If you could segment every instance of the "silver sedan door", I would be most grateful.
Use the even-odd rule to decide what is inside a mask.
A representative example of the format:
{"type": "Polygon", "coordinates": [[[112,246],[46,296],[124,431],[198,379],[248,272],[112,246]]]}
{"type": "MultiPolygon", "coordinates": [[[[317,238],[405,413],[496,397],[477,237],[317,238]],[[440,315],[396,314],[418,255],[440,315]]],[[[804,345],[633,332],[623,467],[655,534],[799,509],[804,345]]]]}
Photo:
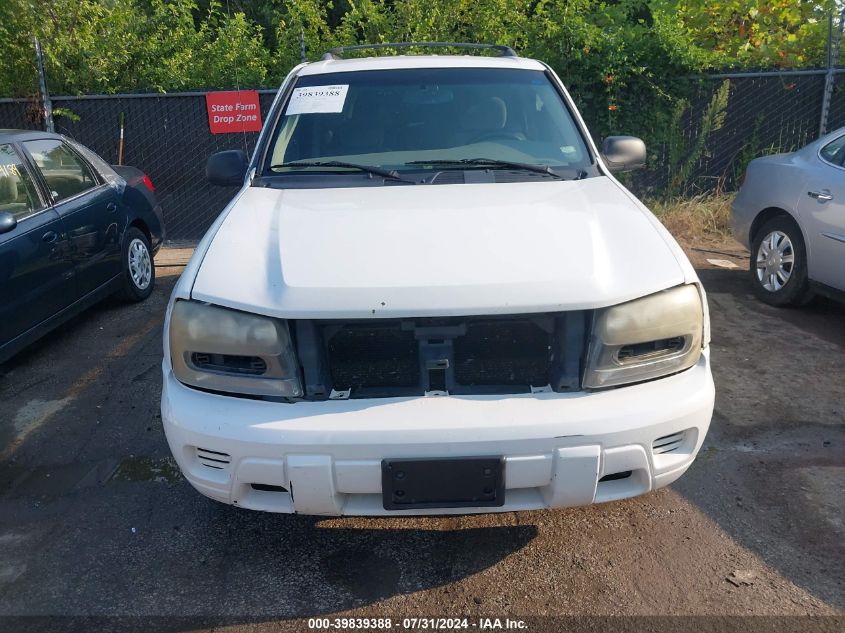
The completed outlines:
{"type": "Polygon", "coordinates": [[[807,242],[809,274],[810,279],[845,291],[845,166],[845,135],[826,145],[811,160],[812,168],[807,171],[806,183],[799,200],[799,214],[807,242]]]}

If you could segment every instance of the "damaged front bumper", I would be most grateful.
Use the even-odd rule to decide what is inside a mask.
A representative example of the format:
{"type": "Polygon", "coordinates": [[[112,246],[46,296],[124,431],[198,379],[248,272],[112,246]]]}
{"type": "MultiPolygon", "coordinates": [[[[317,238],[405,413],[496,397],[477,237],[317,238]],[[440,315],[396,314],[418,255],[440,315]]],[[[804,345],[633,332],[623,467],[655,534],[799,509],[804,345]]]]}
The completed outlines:
{"type": "Polygon", "coordinates": [[[199,492],[221,502],[257,510],[318,515],[387,515],[460,514],[575,506],[635,496],[669,484],[685,472],[701,447],[713,413],[714,391],[707,350],[696,366],[678,374],[646,383],[599,392],[387,398],[295,403],[273,403],[201,392],[178,383],[165,363],[161,415],[169,445],[185,477],[199,492]],[[475,507],[386,510],[382,498],[382,459],[493,456],[504,457],[504,504],[500,507],[475,507]]]}

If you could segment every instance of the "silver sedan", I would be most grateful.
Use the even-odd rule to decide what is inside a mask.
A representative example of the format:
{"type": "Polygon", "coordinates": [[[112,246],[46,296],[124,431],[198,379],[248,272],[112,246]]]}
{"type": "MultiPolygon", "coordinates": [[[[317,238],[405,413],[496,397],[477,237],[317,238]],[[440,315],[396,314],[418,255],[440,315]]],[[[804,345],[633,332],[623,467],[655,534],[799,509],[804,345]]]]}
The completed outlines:
{"type": "Polygon", "coordinates": [[[841,128],[796,152],[762,157],[750,162],[732,208],[732,224],[735,237],[750,249],[750,265],[755,292],[760,299],[775,306],[801,305],[818,293],[841,299],[845,298],[845,128],[841,128]]]}

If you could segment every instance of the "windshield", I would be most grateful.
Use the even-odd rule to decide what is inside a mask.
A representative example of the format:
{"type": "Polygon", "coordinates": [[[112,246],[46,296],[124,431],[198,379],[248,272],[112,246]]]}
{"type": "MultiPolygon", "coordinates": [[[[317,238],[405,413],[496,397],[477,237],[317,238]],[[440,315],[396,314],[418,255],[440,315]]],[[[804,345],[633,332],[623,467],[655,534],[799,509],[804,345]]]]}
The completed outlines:
{"type": "Polygon", "coordinates": [[[518,164],[587,171],[591,162],[586,146],[561,96],[543,71],[488,68],[445,68],[362,71],[303,76],[298,79],[273,135],[265,170],[267,175],[312,169],[302,162],[342,162],[368,166],[376,166],[400,172],[450,168],[507,169],[508,165],[490,165],[490,160],[518,164]]]}

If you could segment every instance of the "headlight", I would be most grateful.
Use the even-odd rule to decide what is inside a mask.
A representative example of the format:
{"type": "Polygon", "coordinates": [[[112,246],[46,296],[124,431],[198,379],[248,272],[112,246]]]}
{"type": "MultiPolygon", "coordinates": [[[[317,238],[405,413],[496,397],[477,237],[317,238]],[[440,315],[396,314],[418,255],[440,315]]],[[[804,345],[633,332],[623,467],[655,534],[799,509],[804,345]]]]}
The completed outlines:
{"type": "Polygon", "coordinates": [[[177,379],[186,384],[205,389],[243,394],[295,398],[302,395],[298,366],[287,325],[285,321],[190,301],[176,301],[171,315],[169,336],[173,370],[177,379]]]}
{"type": "Polygon", "coordinates": [[[583,385],[587,388],[601,388],[643,381],[682,371],[696,364],[701,354],[703,330],[703,307],[698,289],[693,285],[684,285],[622,304],[596,311],[589,347],[583,385]]]}

